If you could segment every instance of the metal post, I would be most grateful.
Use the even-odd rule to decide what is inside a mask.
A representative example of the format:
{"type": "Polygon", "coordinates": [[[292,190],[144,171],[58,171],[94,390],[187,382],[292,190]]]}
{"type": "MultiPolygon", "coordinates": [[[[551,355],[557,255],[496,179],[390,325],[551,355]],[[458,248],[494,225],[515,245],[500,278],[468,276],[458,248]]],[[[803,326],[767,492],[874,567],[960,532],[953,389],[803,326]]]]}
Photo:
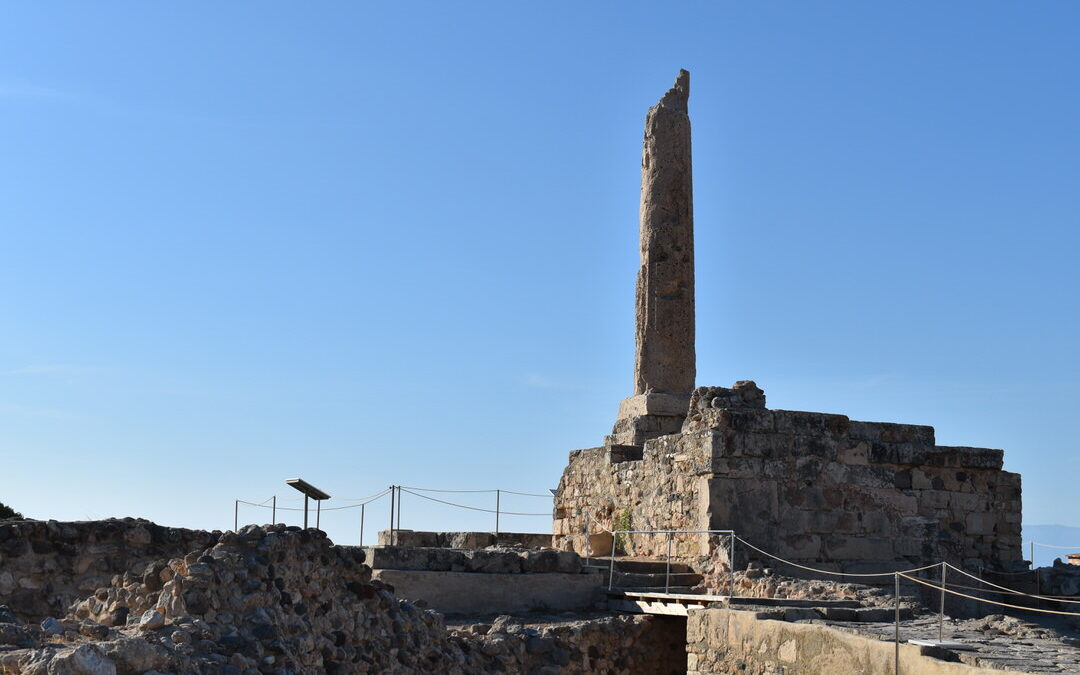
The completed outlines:
{"type": "Polygon", "coordinates": [[[321,500],[317,500],[317,513],[316,528],[318,531],[321,527],[321,500]]]}
{"type": "Polygon", "coordinates": [[[365,512],[366,504],[361,504],[361,512],[360,535],[360,546],[363,546],[364,530],[364,526],[365,512]]]}
{"type": "Polygon", "coordinates": [[[729,563],[729,598],[734,597],[735,575],[735,535],[733,530],[730,534],[729,563]]]}
{"type": "Polygon", "coordinates": [[[499,532],[499,522],[500,510],[501,494],[501,490],[497,489],[496,492],[497,499],[496,500],[496,507],[495,530],[495,541],[496,545],[498,544],[499,532]]]}
{"type": "Polygon", "coordinates": [[[945,598],[946,562],[941,562],[941,592],[939,616],[939,642],[943,641],[943,626],[945,603],[945,598]]]}
{"type": "Polygon", "coordinates": [[[394,545],[394,513],[396,489],[392,484],[390,487],[390,495],[391,499],[390,512],[389,544],[390,545],[394,545]]]}
{"type": "Polygon", "coordinates": [[[613,532],[613,538],[612,549],[610,555],[609,580],[609,591],[612,589],[614,576],[614,566],[616,551],[616,544],[617,536],[615,532],[613,532]]]}
{"type": "Polygon", "coordinates": [[[234,532],[238,531],[238,510],[239,500],[234,500],[234,532]]]}
{"type": "Polygon", "coordinates": [[[309,503],[309,498],[306,494],[304,500],[304,529],[306,530],[308,527],[309,503]]]}
{"type": "Polygon", "coordinates": [[[276,524],[276,494],[272,498],[272,524],[276,524]]]}
{"type": "Polygon", "coordinates": [[[899,573],[894,573],[895,583],[895,619],[894,640],[895,644],[894,659],[894,675],[900,675],[900,634],[899,630],[900,622],[900,577],[899,573]]]}
{"type": "Polygon", "coordinates": [[[397,535],[401,528],[402,497],[402,487],[398,485],[397,492],[396,522],[395,529],[395,542],[396,544],[397,535]]]}
{"type": "Polygon", "coordinates": [[[667,555],[666,568],[665,589],[665,593],[669,593],[670,585],[671,557],[671,553],[672,533],[668,531],[667,540],[667,555]]]}

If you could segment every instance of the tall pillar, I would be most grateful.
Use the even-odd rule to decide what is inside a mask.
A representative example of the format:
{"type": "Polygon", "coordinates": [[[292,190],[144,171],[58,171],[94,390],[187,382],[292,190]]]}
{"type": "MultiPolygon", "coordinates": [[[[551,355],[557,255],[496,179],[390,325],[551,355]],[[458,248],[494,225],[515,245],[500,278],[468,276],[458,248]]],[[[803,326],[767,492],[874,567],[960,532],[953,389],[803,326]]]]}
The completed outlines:
{"type": "Polygon", "coordinates": [[[607,443],[615,445],[639,445],[649,438],[679,431],[687,412],[696,374],[693,215],[691,148],[691,128],[688,114],[689,72],[681,70],[674,85],[648,113],[645,120],[640,211],[640,250],[641,260],[636,289],[636,340],[634,382],[634,396],[622,401],[615,427],[607,443]]]}

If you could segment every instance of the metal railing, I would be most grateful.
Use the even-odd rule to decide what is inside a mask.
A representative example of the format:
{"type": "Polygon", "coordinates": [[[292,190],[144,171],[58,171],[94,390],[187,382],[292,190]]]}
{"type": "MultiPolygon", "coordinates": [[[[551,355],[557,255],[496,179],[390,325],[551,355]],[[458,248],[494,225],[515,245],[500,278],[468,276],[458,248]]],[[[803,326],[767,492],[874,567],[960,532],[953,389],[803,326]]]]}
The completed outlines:
{"type": "MultiPolygon", "coordinates": [[[[670,587],[671,565],[671,547],[674,535],[726,535],[729,540],[728,556],[727,560],[729,573],[729,594],[734,595],[734,560],[736,536],[734,530],[609,530],[602,527],[602,531],[612,534],[612,548],[610,556],[609,577],[608,590],[613,590],[615,574],[615,561],[617,552],[619,537],[623,536],[644,534],[649,535],[666,535],[665,576],[665,593],[669,593],[670,587]]],[[[587,545],[591,550],[591,542],[587,531],[586,538],[587,545]]]]}

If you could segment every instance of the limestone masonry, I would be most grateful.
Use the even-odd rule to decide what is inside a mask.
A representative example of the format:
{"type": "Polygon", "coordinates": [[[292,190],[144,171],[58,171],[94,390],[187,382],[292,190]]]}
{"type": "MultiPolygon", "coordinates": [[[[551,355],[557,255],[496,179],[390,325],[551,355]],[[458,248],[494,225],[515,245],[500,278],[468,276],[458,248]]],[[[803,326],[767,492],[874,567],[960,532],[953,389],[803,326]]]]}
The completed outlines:
{"type": "MultiPolygon", "coordinates": [[[[1002,571],[1021,568],[1021,476],[1003,470],[1001,450],[937,446],[933,427],[856,421],[841,415],[766,409],[764,392],[752,381],[739,381],[731,387],[695,387],[693,218],[690,155],[689,74],[681,71],[675,85],[646,116],[640,213],[641,263],[636,292],[637,322],[634,396],[621,402],[615,426],[602,447],[573,451],[556,493],[554,534],[557,547],[603,555],[612,543],[604,529],[735,530],[742,538],[788,560],[850,572],[888,570],[946,560],[975,570],[1002,571]]],[[[716,536],[689,534],[674,537],[674,552],[682,558],[711,558],[731,541],[716,536]]],[[[666,536],[636,535],[627,538],[624,552],[640,555],[665,554],[666,536]]]]}

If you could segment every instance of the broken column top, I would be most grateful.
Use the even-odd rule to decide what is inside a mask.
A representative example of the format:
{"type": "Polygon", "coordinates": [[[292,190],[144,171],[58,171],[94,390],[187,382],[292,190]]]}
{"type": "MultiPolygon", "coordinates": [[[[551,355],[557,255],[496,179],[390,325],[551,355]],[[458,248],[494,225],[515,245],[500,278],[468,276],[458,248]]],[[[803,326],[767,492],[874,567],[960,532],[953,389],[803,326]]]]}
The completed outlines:
{"type": "Polygon", "coordinates": [[[684,69],[681,69],[672,88],[662,97],[657,106],[668,108],[684,113],[688,113],[689,83],[689,72],[684,69]]]}

